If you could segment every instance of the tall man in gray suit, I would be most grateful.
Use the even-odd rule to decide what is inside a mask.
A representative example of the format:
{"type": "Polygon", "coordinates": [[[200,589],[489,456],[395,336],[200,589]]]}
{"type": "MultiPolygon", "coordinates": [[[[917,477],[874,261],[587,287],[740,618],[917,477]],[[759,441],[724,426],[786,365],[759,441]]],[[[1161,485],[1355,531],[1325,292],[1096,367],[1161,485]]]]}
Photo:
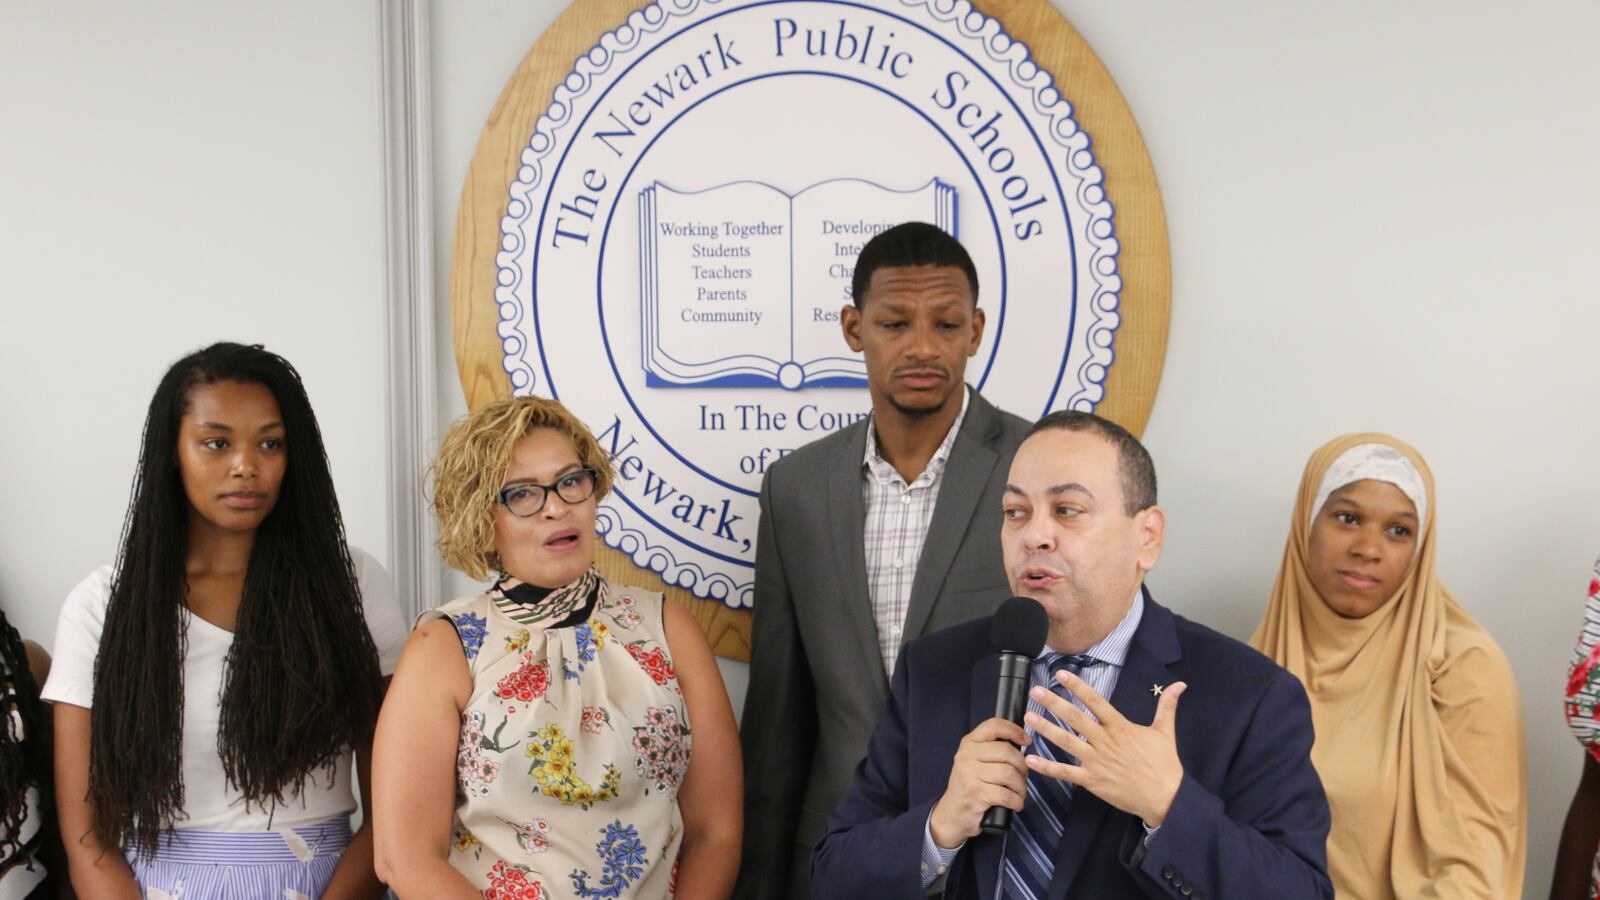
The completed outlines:
{"type": "Polygon", "coordinates": [[[827,816],[846,792],[885,703],[894,662],[903,644],[922,635],[990,613],[1010,594],[999,542],[1001,496],[1012,456],[1029,424],[992,406],[964,384],[965,363],[979,349],[985,322],[972,259],[956,240],[932,225],[908,222],[880,233],[864,245],[853,273],[852,304],[842,308],[841,323],[846,343],[865,357],[872,407],[871,417],[794,451],[768,470],[761,489],[750,678],[742,722],[746,805],[743,861],[735,897],[739,900],[807,899],[811,849],[824,832],[827,816]]]}

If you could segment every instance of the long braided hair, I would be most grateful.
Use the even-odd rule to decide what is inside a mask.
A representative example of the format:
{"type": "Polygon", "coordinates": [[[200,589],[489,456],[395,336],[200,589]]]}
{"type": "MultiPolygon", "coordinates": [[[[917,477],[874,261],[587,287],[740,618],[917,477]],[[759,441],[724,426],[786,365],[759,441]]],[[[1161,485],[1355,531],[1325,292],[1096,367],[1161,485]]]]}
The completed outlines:
{"type": "Polygon", "coordinates": [[[0,661],[3,665],[5,688],[0,690],[0,861],[22,850],[21,830],[27,811],[26,799],[29,787],[38,787],[50,765],[43,748],[43,708],[23,643],[18,632],[0,610],[0,661]]]}
{"type": "Polygon", "coordinates": [[[256,530],[221,695],[218,749],[227,781],[252,804],[271,809],[372,732],[381,700],[381,677],[375,647],[369,634],[322,439],[300,376],[286,360],[259,347],[220,342],[187,356],[169,368],[151,401],[94,675],[89,791],[98,835],[108,846],[154,851],[159,834],[185,809],[182,776],[183,681],[188,511],[177,448],[179,429],[194,387],[221,382],[263,385],[275,395],[284,425],[288,464],[276,505],[256,530]]]}

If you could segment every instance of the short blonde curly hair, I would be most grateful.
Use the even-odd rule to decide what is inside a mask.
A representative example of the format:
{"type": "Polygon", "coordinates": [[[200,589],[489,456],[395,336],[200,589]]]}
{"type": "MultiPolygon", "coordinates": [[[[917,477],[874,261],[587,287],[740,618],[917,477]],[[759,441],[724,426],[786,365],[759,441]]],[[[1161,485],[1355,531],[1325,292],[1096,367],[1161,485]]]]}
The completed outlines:
{"type": "Polygon", "coordinates": [[[517,442],[537,428],[552,428],[569,438],[582,464],[596,471],[595,500],[605,497],[614,482],[610,461],[592,432],[557,401],[527,395],[496,400],[456,421],[445,436],[428,473],[432,488],[431,502],[439,524],[438,547],[446,564],[481,582],[501,567],[493,527],[494,508],[517,442]]]}

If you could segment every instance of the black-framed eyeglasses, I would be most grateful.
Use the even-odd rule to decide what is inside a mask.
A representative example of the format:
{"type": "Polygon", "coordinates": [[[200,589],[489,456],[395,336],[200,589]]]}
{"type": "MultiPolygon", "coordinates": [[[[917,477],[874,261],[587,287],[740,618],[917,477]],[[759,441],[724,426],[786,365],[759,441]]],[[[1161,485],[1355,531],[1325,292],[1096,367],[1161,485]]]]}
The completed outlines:
{"type": "Polygon", "coordinates": [[[497,499],[513,514],[520,517],[527,517],[539,513],[545,506],[549,494],[552,490],[564,502],[570,504],[581,503],[593,495],[596,486],[597,474],[593,468],[581,468],[565,474],[553,484],[543,484],[524,482],[511,485],[501,491],[497,499]]]}

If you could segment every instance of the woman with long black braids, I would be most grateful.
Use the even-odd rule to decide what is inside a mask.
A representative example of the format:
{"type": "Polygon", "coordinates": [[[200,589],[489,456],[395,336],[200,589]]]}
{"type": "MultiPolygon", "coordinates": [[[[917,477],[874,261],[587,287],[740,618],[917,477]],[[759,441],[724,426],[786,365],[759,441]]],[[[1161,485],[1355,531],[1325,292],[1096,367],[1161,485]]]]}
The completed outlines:
{"type": "Polygon", "coordinates": [[[221,343],[182,358],[164,375],[150,406],[118,563],[95,571],[69,595],[62,609],[46,698],[55,702],[57,800],[73,883],[81,895],[97,898],[375,898],[383,891],[373,872],[370,828],[350,833],[352,751],[364,772],[381,697],[405,635],[392,582],[375,560],[347,546],[322,440],[300,377],[285,360],[256,346],[221,343]]]}
{"type": "MultiPolygon", "coordinates": [[[[17,900],[58,896],[51,884],[45,858],[52,847],[59,854],[59,842],[53,840],[54,829],[48,827],[50,768],[48,753],[49,732],[37,686],[49,670],[49,657],[38,644],[24,640],[0,610],[0,900],[17,900]]],[[[49,859],[50,867],[59,866],[59,860],[49,859]]]]}

